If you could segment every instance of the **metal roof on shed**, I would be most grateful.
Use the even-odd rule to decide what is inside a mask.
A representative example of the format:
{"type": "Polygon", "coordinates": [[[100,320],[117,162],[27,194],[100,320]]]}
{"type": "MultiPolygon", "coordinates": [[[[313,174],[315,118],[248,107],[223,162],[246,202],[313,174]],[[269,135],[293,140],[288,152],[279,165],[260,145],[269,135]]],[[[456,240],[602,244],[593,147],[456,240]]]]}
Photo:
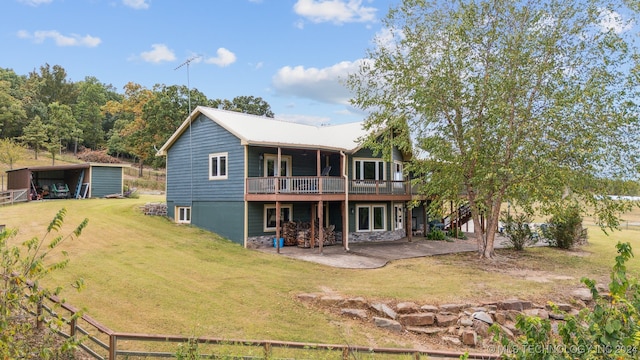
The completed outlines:
{"type": "Polygon", "coordinates": [[[240,139],[243,144],[250,145],[290,146],[336,150],[350,152],[359,148],[357,140],[368,133],[363,127],[363,122],[359,122],[327,126],[316,126],[283,121],[277,119],[206,107],[198,106],[158,151],[157,155],[165,155],[167,151],[196,118],[201,114],[210,119],[240,139]]]}

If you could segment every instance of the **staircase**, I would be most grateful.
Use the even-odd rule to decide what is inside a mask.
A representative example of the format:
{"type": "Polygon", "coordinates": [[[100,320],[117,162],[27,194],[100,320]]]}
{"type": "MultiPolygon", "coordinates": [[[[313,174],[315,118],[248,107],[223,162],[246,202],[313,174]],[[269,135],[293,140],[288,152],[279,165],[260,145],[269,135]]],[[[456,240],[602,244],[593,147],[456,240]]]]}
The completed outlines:
{"type": "Polygon", "coordinates": [[[448,230],[452,228],[454,222],[458,219],[458,226],[467,222],[471,219],[471,215],[470,206],[467,202],[458,208],[456,212],[448,215],[443,219],[444,227],[445,230],[448,230]]]}

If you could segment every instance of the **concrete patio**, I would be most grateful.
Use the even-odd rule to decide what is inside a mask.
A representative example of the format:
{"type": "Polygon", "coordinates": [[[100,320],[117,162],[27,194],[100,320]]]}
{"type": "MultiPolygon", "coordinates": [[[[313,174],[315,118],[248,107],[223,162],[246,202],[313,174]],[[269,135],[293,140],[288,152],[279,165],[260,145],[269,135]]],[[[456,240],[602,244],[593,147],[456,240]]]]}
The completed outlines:
{"type": "MultiPolygon", "coordinates": [[[[477,250],[476,241],[472,234],[467,234],[468,239],[464,240],[438,241],[428,240],[422,237],[414,237],[410,243],[406,237],[395,241],[375,242],[365,242],[351,243],[347,252],[340,243],[330,246],[324,246],[321,254],[319,248],[302,248],[295,246],[287,246],[280,248],[280,255],[302,260],[340,268],[369,269],[383,267],[390,261],[394,260],[466,252],[472,252],[477,250]]],[[[501,248],[508,247],[508,243],[504,237],[496,236],[496,243],[495,248],[501,248]]],[[[257,248],[257,250],[268,253],[277,254],[277,249],[273,247],[257,248]]]]}

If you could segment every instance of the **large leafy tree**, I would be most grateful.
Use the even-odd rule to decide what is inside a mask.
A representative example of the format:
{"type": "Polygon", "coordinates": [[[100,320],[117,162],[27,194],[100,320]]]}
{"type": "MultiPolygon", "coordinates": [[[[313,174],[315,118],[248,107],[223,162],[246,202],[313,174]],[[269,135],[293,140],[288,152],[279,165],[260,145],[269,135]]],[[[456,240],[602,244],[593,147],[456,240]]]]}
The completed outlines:
{"type": "Polygon", "coordinates": [[[61,145],[67,145],[79,138],[81,131],[78,126],[78,123],[73,114],[71,107],[67,105],[55,102],[48,105],[49,119],[47,123],[50,139],[57,139],[58,145],[59,145],[58,149],[61,150],[63,146],[61,145]]]}
{"type": "Polygon", "coordinates": [[[24,77],[18,76],[13,70],[0,68],[0,137],[11,137],[18,136],[27,121],[27,115],[22,103],[24,95],[22,88],[25,80],[24,77]]]}
{"type": "Polygon", "coordinates": [[[487,259],[493,257],[495,234],[503,201],[512,201],[544,212],[563,202],[574,201],[594,212],[601,225],[615,227],[619,211],[624,210],[624,204],[593,195],[599,191],[597,178],[610,174],[628,177],[637,176],[638,152],[638,87],[640,68],[637,48],[630,30],[637,21],[637,3],[593,0],[406,0],[391,9],[384,21],[389,35],[377,38],[377,46],[369,51],[369,61],[363,62],[359,72],[349,78],[348,85],[355,93],[353,104],[370,112],[365,124],[372,129],[391,128],[405,136],[370,137],[364,143],[380,151],[388,151],[390,141],[408,151],[413,144],[422,154],[410,166],[422,193],[436,201],[464,199],[470,204],[479,254],[487,259]]]}
{"type": "Polygon", "coordinates": [[[106,104],[109,99],[109,93],[114,91],[111,87],[101,83],[94,77],[86,77],[84,81],[78,83],[79,94],[76,102],[73,107],[73,111],[81,129],[83,134],[84,144],[90,148],[96,149],[105,144],[105,133],[103,128],[103,124],[105,116],[101,110],[101,107],[106,104]]]}
{"type": "Polygon", "coordinates": [[[111,135],[116,137],[116,133],[125,140],[127,151],[138,158],[139,162],[140,174],[141,176],[143,167],[145,161],[155,153],[153,146],[153,138],[150,133],[146,130],[147,124],[143,114],[144,105],[155,96],[152,91],[138,84],[130,82],[124,86],[125,94],[121,101],[110,100],[101,108],[105,114],[109,114],[117,119],[114,124],[114,130],[111,135]]]}

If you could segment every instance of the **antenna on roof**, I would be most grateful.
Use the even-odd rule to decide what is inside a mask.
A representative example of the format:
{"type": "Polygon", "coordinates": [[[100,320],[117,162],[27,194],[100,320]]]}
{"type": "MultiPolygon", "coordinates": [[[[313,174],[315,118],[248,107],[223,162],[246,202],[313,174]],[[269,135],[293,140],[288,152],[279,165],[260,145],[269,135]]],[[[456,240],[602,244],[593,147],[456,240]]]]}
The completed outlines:
{"type": "Polygon", "coordinates": [[[178,66],[173,70],[177,70],[184,66],[188,67],[187,68],[187,79],[188,95],[188,99],[189,115],[191,114],[191,110],[190,89],[190,77],[189,73],[190,63],[200,58],[202,56],[198,55],[194,55],[178,66]]]}

